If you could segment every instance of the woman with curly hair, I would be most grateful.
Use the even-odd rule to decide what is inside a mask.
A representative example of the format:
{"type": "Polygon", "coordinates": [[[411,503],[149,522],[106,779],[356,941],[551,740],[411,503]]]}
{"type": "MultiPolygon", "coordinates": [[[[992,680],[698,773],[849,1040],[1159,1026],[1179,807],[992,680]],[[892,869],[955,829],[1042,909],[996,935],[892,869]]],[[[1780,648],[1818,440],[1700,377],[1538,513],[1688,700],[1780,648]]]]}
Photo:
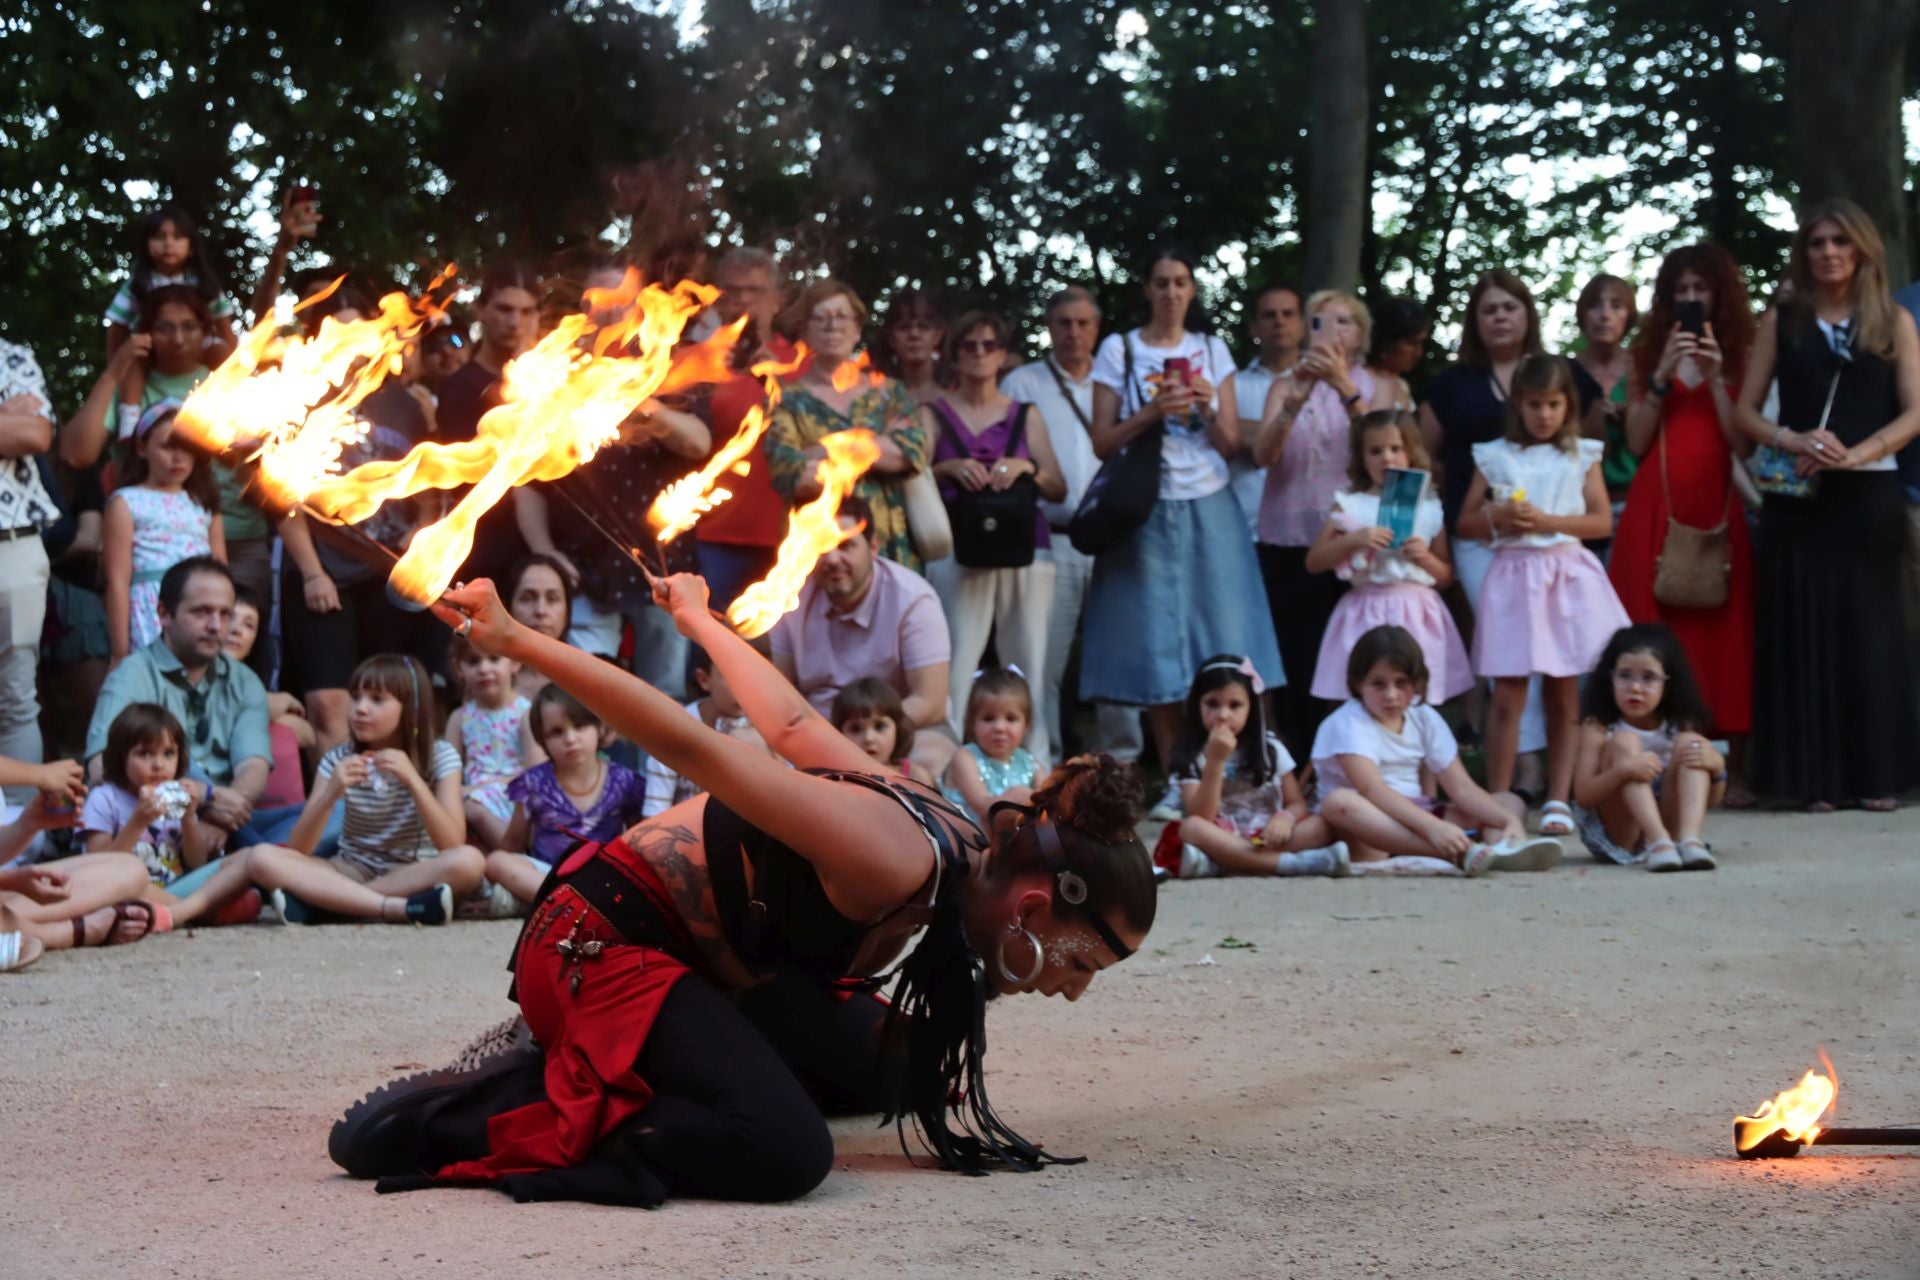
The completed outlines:
{"type": "Polygon", "coordinates": [[[1646,328],[1634,349],[1625,435],[1629,452],[1639,460],[1615,534],[1609,570],[1617,595],[1634,623],[1663,623],[1678,640],[1692,669],[1699,673],[1714,735],[1742,738],[1751,730],[1754,644],[1754,560],[1743,509],[1734,486],[1733,466],[1754,447],[1738,427],[1734,403],[1752,342],[1753,319],[1739,267],[1723,248],[1704,242],[1673,250],[1660,265],[1646,328]],[[1729,576],[1725,602],[1713,607],[1679,607],[1657,599],[1655,582],[1672,523],[1705,530],[1724,525],[1729,576]]]}

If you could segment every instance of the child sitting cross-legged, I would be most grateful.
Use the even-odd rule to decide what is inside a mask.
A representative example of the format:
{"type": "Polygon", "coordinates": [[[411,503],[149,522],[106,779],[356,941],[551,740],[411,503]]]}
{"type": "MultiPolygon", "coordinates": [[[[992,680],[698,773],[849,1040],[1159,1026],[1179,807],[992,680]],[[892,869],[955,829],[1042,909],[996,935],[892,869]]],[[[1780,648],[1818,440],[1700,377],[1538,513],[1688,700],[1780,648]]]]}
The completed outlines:
{"type": "Polygon", "coordinates": [[[259,845],[244,852],[253,881],[269,891],[283,923],[310,923],[314,909],[362,919],[439,925],[451,918],[454,900],[474,892],[485,877],[485,857],[465,840],[460,757],[435,731],[435,702],[428,671],[415,657],[381,653],[361,663],[349,677],[349,737],[321,758],[310,797],[285,846],[259,845]],[[310,855],[335,805],[345,800],[345,814],[337,856],[323,860],[310,855]]]}
{"type": "Polygon", "coordinates": [[[1312,752],[1320,787],[1319,811],[1333,831],[1349,844],[1354,872],[1481,875],[1489,870],[1525,871],[1549,869],[1560,862],[1561,848],[1554,838],[1527,838],[1523,820],[1499,804],[1469,776],[1460,760],[1456,740],[1440,714],[1423,701],[1429,675],[1421,646],[1406,629],[1386,624],[1362,634],[1347,663],[1350,698],[1320,726],[1312,752]],[[1450,800],[1444,809],[1425,794],[1420,776],[1424,764],[1450,800]]]}
{"type": "Polygon", "coordinates": [[[1154,854],[1156,867],[1182,879],[1227,875],[1346,876],[1350,873],[1348,847],[1334,838],[1326,820],[1309,812],[1295,773],[1295,762],[1278,736],[1265,730],[1260,704],[1261,680],[1248,658],[1222,654],[1204,661],[1192,682],[1185,707],[1183,734],[1173,754],[1171,772],[1180,785],[1184,818],[1165,827],[1154,854]]]}

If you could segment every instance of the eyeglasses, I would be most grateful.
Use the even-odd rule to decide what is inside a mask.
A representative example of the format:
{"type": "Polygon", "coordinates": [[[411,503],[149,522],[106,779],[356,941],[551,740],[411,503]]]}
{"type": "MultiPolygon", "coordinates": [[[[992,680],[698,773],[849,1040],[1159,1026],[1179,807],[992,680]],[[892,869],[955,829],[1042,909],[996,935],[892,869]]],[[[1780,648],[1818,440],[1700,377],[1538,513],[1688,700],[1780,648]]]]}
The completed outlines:
{"type": "Polygon", "coordinates": [[[822,329],[830,329],[842,327],[853,327],[856,323],[855,317],[849,312],[842,312],[820,313],[816,312],[810,318],[810,323],[822,329]]]}
{"type": "Polygon", "coordinates": [[[1635,672],[1616,669],[1612,674],[1612,682],[1616,685],[1631,687],[1656,688],[1665,683],[1668,677],[1664,674],[1635,672]]]}
{"type": "Polygon", "coordinates": [[[1003,344],[999,341],[994,339],[980,340],[969,339],[957,343],[957,351],[962,354],[970,355],[979,354],[990,354],[1003,350],[1003,344]]]}

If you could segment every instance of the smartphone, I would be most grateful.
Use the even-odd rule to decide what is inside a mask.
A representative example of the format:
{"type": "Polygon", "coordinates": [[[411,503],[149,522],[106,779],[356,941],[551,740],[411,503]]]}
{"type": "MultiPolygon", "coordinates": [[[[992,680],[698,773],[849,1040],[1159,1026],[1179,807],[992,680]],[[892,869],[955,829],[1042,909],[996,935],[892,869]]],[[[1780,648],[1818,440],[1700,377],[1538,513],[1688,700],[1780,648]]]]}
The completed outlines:
{"type": "Polygon", "coordinates": [[[1163,367],[1165,378],[1171,380],[1175,379],[1184,384],[1190,381],[1192,368],[1191,362],[1186,357],[1173,357],[1166,360],[1163,367]]]}
{"type": "Polygon", "coordinates": [[[1318,338],[1322,332],[1324,316],[1316,312],[1310,319],[1310,332],[1313,338],[1318,338]]]}
{"type": "Polygon", "coordinates": [[[1698,300],[1683,300],[1675,304],[1674,315],[1683,332],[1696,336],[1703,336],[1707,317],[1705,304],[1698,300]]]}
{"type": "Polygon", "coordinates": [[[290,204],[313,204],[317,202],[317,188],[313,185],[304,181],[295,184],[290,191],[289,200],[290,204]]]}

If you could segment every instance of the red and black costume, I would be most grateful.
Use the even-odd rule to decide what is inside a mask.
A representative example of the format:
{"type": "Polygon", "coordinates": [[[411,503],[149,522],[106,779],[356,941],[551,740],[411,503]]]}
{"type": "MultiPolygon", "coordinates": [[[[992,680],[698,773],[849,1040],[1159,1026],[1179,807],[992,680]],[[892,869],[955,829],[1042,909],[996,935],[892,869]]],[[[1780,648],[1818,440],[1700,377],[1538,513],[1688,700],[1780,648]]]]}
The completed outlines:
{"type": "MultiPolygon", "coordinates": [[[[935,865],[912,905],[931,904],[934,920],[906,962],[890,1008],[867,995],[884,979],[844,981],[874,925],[848,920],[831,907],[812,864],[710,796],[702,818],[707,867],[723,933],[750,969],[770,977],[733,1000],[707,973],[668,888],[626,841],[580,847],[550,875],[514,949],[515,997],[544,1056],[524,1055],[460,1077],[395,1084],[357,1105],[336,1129],[331,1151],[349,1173],[382,1175],[382,1191],[451,1184],[495,1184],[520,1199],[577,1199],[652,1206],[675,1194],[770,1201],[802,1195],[824,1178],[833,1154],[820,1106],[911,1115],[943,1164],[971,1172],[1055,1162],[995,1119],[980,1084],[986,980],[961,927],[960,892],[986,839],[972,820],[941,799],[877,776],[836,772],[825,776],[885,793],[911,813],[931,844],[935,865]],[[960,1106],[961,1133],[946,1124],[960,1106]]],[[[1042,846],[1058,857],[1058,837],[1041,814],[1042,846]]],[[[1125,955],[1103,919],[1093,923],[1125,955]]]]}

